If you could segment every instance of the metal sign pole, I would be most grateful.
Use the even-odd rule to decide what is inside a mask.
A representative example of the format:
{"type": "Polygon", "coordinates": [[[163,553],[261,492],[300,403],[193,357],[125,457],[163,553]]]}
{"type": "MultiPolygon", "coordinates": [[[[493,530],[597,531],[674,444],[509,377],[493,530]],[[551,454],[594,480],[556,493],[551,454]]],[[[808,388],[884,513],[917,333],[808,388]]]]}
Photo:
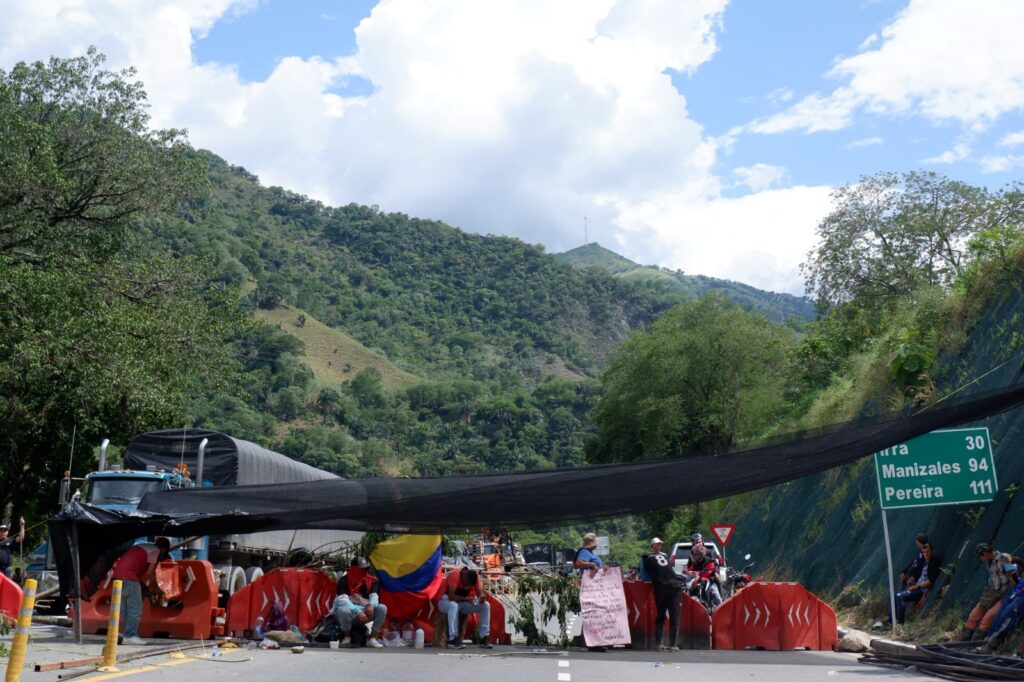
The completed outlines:
{"type": "Polygon", "coordinates": [[[881,509],[884,540],[885,544],[888,568],[888,578],[890,602],[890,616],[893,634],[895,635],[896,630],[895,607],[894,573],[889,533],[885,508],[881,509]]]}
{"type": "Polygon", "coordinates": [[[74,577],[74,589],[76,594],[75,615],[73,625],[76,643],[83,644],[82,633],[82,629],[81,606],[82,602],[81,587],[81,576],[79,558],[79,541],[78,536],[77,521],[72,521],[71,527],[72,543],[72,558],[74,577]]]}

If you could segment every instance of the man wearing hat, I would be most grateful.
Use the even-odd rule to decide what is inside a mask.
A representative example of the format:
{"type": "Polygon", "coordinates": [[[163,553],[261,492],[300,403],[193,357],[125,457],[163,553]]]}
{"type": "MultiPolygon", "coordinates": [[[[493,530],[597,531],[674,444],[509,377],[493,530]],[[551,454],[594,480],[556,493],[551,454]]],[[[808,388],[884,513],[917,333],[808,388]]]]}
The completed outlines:
{"type": "Polygon", "coordinates": [[[682,580],[672,567],[672,560],[662,551],[663,541],[655,536],[651,541],[651,553],[642,558],[643,566],[653,585],[656,609],[655,628],[655,644],[659,650],[678,651],[680,647],[676,646],[683,584],[682,580]],[[667,612],[669,623],[669,635],[668,644],[662,645],[663,627],[667,612]]]}
{"type": "Polygon", "coordinates": [[[976,546],[975,553],[979,561],[985,565],[987,570],[987,583],[978,602],[970,613],[961,636],[961,641],[985,638],[1000,609],[1002,599],[1011,585],[1011,575],[1007,568],[1014,561],[1012,556],[998,551],[989,543],[982,542],[976,546]]]}
{"type": "Polygon", "coordinates": [[[601,569],[603,565],[601,560],[593,551],[597,546],[597,536],[593,533],[586,533],[582,539],[582,546],[577,552],[576,558],[574,562],[574,567],[581,570],[588,569],[596,570],[601,569]]]}
{"type": "Polygon", "coordinates": [[[19,545],[23,542],[25,535],[25,527],[23,518],[19,518],[20,526],[20,533],[14,538],[9,538],[9,526],[5,523],[0,523],[0,573],[9,577],[9,570],[12,563],[12,555],[11,551],[15,545],[19,545]]]}

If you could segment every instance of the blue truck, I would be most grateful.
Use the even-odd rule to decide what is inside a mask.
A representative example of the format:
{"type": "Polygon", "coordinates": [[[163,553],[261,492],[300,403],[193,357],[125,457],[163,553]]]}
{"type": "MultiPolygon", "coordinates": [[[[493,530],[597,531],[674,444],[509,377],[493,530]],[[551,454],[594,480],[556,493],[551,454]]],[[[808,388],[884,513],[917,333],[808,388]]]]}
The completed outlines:
{"type": "MultiPolygon", "coordinates": [[[[123,465],[107,467],[108,440],[101,445],[98,469],[79,480],[66,476],[61,485],[60,498],[61,506],[74,498],[102,508],[124,510],[137,508],[143,496],[148,492],[172,490],[181,488],[304,482],[338,477],[333,474],[299,462],[250,442],[207,429],[172,429],[141,434],[130,441],[122,453],[123,465]],[[85,483],[79,490],[73,490],[77,483],[85,483]]],[[[338,554],[348,551],[361,539],[362,533],[351,531],[316,530],[312,531],[274,531],[240,535],[202,537],[191,542],[180,549],[182,557],[206,560],[212,562],[222,596],[228,597],[272,568],[284,564],[297,553],[338,554]]],[[[40,591],[56,585],[56,575],[44,545],[30,555],[29,573],[40,580],[40,591]]]]}

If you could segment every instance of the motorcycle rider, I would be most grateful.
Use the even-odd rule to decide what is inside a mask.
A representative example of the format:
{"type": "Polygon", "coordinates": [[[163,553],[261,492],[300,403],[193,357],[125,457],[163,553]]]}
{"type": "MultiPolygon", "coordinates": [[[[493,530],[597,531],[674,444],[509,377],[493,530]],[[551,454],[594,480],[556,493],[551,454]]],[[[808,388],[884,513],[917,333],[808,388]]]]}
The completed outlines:
{"type": "Polygon", "coordinates": [[[718,577],[718,564],[704,544],[700,542],[694,544],[691,550],[691,558],[687,570],[696,574],[696,578],[691,584],[690,590],[692,595],[702,582],[707,580],[707,594],[710,605],[713,609],[722,603],[721,590],[718,577]]]}
{"type": "Polygon", "coordinates": [[[672,569],[672,561],[662,550],[663,541],[656,537],[651,540],[652,552],[642,558],[644,568],[654,587],[654,598],[656,607],[655,630],[655,642],[658,650],[671,651],[680,651],[676,645],[681,604],[681,594],[683,586],[682,578],[672,569]],[[662,645],[662,636],[666,612],[668,613],[669,627],[669,640],[667,645],[662,645]]]}

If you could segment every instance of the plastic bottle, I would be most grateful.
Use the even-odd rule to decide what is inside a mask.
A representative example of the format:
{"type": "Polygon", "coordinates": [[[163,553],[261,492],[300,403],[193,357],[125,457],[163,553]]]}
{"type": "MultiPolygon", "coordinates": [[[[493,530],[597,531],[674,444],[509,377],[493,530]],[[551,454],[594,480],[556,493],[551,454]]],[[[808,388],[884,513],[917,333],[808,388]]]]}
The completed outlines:
{"type": "Polygon", "coordinates": [[[424,639],[425,637],[423,628],[417,628],[415,631],[415,643],[414,645],[416,649],[420,649],[424,648],[424,639]]]}
{"type": "Polygon", "coordinates": [[[414,625],[410,621],[406,621],[402,629],[402,640],[405,645],[412,646],[414,641],[415,635],[414,625]]]}

